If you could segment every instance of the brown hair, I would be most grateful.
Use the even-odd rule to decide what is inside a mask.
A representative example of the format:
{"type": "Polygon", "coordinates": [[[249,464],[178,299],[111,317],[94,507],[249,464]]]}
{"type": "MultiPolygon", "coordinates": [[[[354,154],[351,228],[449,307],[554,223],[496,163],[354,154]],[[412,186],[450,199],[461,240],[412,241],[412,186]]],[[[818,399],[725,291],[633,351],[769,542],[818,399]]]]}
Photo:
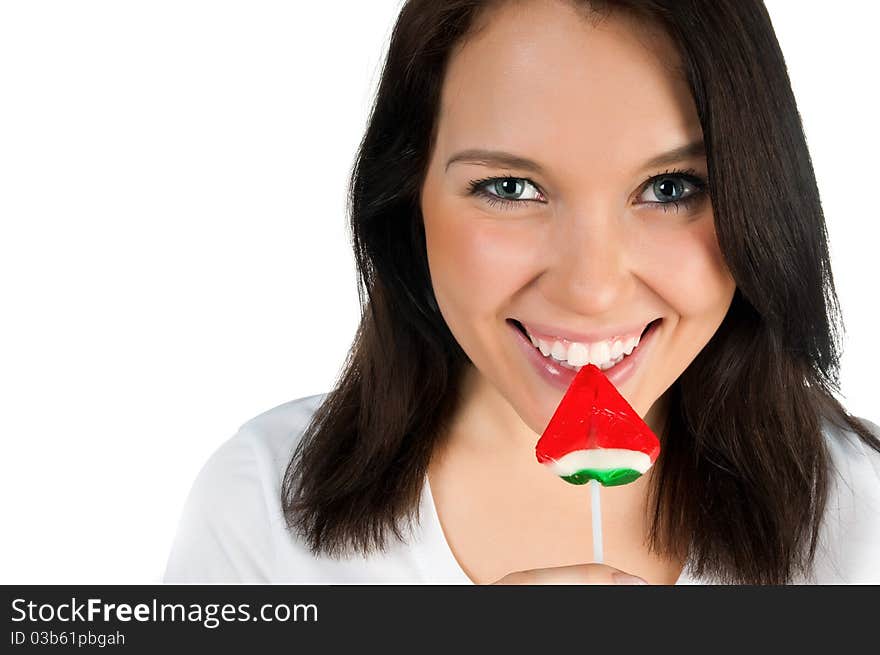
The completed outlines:
{"type": "MultiPolygon", "coordinates": [[[[828,490],[829,458],[822,431],[824,418],[853,432],[878,452],[880,441],[833,397],[838,391],[840,311],[831,272],[825,224],[812,165],[784,61],[765,6],[758,0],[628,0],[609,2],[572,2],[596,15],[618,8],[661,26],[677,44],[703,129],[718,242],[737,286],[730,309],[716,333],[672,387],[663,449],[653,481],[651,549],[663,553],[688,553],[692,573],[732,583],[781,584],[811,569],[828,490]]],[[[477,28],[477,17],[500,3],[492,0],[407,0],[395,25],[379,88],[351,176],[349,202],[353,246],[360,278],[361,323],[340,376],[314,415],[285,472],[282,501],[289,527],[300,534],[314,554],[337,555],[385,548],[390,533],[403,540],[402,521],[415,518],[430,457],[457,405],[459,380],[469,361],[440,315],[429,280],[419,196],[431,152],[445,68],[451,53],[477,28]]]]}

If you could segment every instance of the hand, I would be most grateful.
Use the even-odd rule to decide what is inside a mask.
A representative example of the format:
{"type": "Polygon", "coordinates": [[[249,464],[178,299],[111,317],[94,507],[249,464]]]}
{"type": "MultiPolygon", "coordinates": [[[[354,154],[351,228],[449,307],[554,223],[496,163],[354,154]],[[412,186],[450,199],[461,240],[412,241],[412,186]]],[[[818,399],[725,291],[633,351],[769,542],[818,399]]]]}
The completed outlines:
{"type": "Polygon", "coordinates": [[[509,573],[492,584],[497,585],[564,585],[568,584],[589,585],[636,584],[649,584],[640,578],[603,564],[590,563],[557,567],[543,568],[509,573]]]}

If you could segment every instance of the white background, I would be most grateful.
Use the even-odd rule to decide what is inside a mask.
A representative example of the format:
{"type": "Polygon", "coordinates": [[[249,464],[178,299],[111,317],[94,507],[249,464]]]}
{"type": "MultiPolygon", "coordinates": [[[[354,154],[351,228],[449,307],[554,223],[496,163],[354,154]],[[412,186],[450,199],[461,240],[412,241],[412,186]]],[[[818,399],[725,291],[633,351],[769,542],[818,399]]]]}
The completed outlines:
{"type": "MultiPolygon", "coordinates": [[[[345,222],[345,187],[399,5],[397,0],[331,2],[57,1],[0,2],[0,420],[0,583],[149,583],[160,579],[184,498],[198,470],[213,450],[250,417],[293,398],[330,390],[353,338],[358,312],[355,271],[345,222]]],[[[878,9],[862,1],[827,3],[774,0],[767,3],[791,73],[829,224],[833,267],[848,329],[842,376],[844,401],[851,412],[879,423],[874,378],[880,359],[872,334],[877,321],[877,198],[878,106],[874,90],[878,60],[878,9]]]]}

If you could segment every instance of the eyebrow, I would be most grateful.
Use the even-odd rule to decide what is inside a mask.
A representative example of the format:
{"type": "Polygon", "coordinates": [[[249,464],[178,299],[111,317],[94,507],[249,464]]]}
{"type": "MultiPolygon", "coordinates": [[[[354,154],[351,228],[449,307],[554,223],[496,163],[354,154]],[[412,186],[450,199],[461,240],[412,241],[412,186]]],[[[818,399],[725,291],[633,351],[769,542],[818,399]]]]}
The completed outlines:
{"type": "MultiPolygon", "coordinates": [[[[454,162],[464,162],[482,165],[531,171],[540,174],[545,173],[542,165],[533,160],[502,151],[479,149],[467,149],[453,155],[446,164],[446,171],[454,162]]],[[[642,168],[652,168],[706,155],[705,146],[703,140],[698,140],[657,155],[644,162],[642,168]]]]}

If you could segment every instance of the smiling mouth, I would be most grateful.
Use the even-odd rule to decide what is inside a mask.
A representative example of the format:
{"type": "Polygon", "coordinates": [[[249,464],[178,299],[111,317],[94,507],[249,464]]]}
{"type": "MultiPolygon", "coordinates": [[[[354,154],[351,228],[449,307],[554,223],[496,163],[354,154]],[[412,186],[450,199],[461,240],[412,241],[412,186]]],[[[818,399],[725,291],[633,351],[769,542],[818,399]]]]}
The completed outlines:
{"type": "Polygon", "coordinates": [[[609,352],[607,342],[593,350],[594,346],[587,344],[587,348],[580,346],[577,353],[573,344],[568,351],[564,350],[568,346],[564,343],[532,338],[522,323],[512,318],[506,320],[512,325],[539,351],[541,355],[561,367],[574,371],[578,371],[588,363],[592,363],[603,371],[614,368],[636,351],[641,343],[642,338],[663,320],[662,317],[649,322],[638,337],[634,337],[614,344],[614,349],[609,352]]]}
{"type": "MultiPolygon", "coordinates": [[[[509,317],[508,322],[512,323],[526,338],[529,338],[529,335],[524,326],[517,320],[509,317]]],[[[641,334],[640,339],[645,336],[645,335],[652,326],[662,320],[661,318],[657,318],[648,323],[641,334]]]]}

